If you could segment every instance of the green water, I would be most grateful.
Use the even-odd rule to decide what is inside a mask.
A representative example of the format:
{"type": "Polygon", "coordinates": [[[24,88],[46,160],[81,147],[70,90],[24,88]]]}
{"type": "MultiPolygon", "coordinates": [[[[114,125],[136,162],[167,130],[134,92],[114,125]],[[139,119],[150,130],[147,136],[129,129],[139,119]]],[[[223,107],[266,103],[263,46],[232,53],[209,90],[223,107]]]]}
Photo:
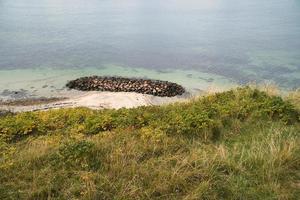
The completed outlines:
{"type": "Polygon", "coordinates": [[[215,89],[227,89],[236,85],[234,83],[223,77],[216,75],[212,76],[211,74],[204,73],[192,70],[175,70],[163,72],[159,72],[155,70],[151,70],[142,68],[137,69],[109,65],[109,66],[98,68],[70,69],[19,69],[13,70],[14,79],[11,79],[12,70],[1,70],[2,76],[0,80],[0,84],[4,91],[2,97],[4,99],[8,99],[11,97],[16,98],[50,96],[65,96],[68,91],[64,86],[67,80],[71,80],[83,76],[88,76],[96,74],[100,74],[105,76],[109,76],[113,75],[129,77],[146,78],[172,81],[183,85],[189,93],[194,94],[200,90],[215,89]],[[10,91],[17,91],[19,94],[15,94],[10,91]],[[6,89],[9,88],[9,91],[6,89]]]}
{"type": "Polygon", "coordinates": [[[300,82],[300,0],[254,0],[250,1],[238,0],[127,0],[23,0],[0,0],[0,98],[16,97],[51,96],[63,95],[65,91],[64,86],[68,80],[87,75],[115,75],[133,77],[143,77],[173,81],[183,85],[190,90],[204,90],[210,87],[218,87],[227,88],[239,84],[271,82],[285,88],[290,89],[299,88],[300,82]],[[14,96],[14,90],[19,94],[14,96]]]}

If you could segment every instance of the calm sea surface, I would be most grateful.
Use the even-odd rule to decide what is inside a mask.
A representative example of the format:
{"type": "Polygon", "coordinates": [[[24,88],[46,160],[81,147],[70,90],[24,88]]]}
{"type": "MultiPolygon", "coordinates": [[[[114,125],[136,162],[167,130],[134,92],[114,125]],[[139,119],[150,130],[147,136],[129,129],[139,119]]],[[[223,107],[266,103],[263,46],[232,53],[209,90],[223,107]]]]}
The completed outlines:
{"type": "Polygon", "coordinates": [[[11,91],[21,91],[33,95],[40,95],[39,91],[43,91],[48,94],[56,92],[61,89],[67,80],[81,76],[94,74],[103,75],[117,75],[165,79],[180,83],[188,87],[204,89],[213,84],[218,85],[226,85],[243,84],[251,82],[273,82],[282,87],[291,89],[300,87],[300,0],[294,0],[115,0],[0,0],[0,96],[8,96],[11,91]]]}

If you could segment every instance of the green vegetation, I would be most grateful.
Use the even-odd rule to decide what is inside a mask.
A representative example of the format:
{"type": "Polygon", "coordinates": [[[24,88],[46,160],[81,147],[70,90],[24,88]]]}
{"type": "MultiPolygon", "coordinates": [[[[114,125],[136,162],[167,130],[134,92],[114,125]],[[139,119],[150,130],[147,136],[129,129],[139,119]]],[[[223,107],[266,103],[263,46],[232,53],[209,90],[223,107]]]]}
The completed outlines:
{"type": "Polygon", "coordinates": [[[216,94],[193,100],[186,103],[179,103],[166,106],[154,106],[129,109],[95,111],[83,108],[54,110],[43,112],[31,112],[5,116],[0,119],[0,199],[187,199],[297,199],[300,195],[300,113],[296,105],[275,96],[270,96],[263,92],[246,87],[216,94]]]}

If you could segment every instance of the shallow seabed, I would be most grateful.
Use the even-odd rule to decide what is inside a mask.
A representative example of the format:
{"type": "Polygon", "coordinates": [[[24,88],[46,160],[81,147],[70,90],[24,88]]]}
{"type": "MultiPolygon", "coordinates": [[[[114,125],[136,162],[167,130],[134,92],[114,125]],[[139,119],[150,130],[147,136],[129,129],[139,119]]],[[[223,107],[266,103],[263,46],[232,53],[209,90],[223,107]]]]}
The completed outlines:
{"type": "Polygon", "coordinates": [[[232,81],[221,76],[189,70],[180,70],[164,71],[150,70],[142,68],[135,68],[123,67],[111,65],[107,65],[106,67],[92,68],[92,67],[81,69],[72,68],[70,69],[52,69],[48,68],[4,70],[0,70],[0,94],[0,98],[4,100],[8,99],[31,98],[44,96],[45,97],[67,97],[79,93],[75,91],[66,89],[65,85],[68,81],[79,77],[92,75],[109,76],[119,76],[139,78],[144,78],[165,80],[178,83],[182,85],[187,89],[188,93],[197,94],[203,90],[207,90],[211,88],[227,89],[235,86],[236,84],[232,81]]]}

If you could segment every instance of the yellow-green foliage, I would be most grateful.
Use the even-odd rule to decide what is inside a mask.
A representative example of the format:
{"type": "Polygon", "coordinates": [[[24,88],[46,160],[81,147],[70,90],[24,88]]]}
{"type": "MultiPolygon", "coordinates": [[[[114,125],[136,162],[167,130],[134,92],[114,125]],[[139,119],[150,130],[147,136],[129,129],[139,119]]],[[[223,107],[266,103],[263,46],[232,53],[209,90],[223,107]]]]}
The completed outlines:
{"type": "Polygon", "coordinates": [[[286,99],[293,103],[299,110],[300,108],[300,89],[297,90],[289,93],[289,94],[286,99]]]}
{"type": "Polygon", "coordinates": [[[231,125],[232,120],[255,120],[261,118],[268,120],[280,120],[288,125],[299,121],[299,112],[289,103],[284,101],[279,97],[271,97],[264,93],[257,90],[252,90],[248,88],[244,88],[234,91],[230,91],[209,96],[189,103],[172,105],[163,107],[151,106],[153,107],[142,107],[135,109],[105,110],[101,111],[92,111],[88,109],[70,109],[54,110],[46,112],[28,112],[2,118],[0,122],[0,135],[5,141],[12,142],[31,135],[40,135],[57,132],[70,133],[71,130],[78,131],[88,135],[93,134],[97,134],[104,131],[110,131],[119,128],[126,128],[130,127],[137,128],[148,127],[157,128],[165,132],[170,135],[175,134],[181,134],[191,136],[203,137],[208,139],[220,134],[220,129],[231,125]]]}
{"type": "Polygon", "coordinates": [[[52,110],[44,112],[31,112],[5,116],[0,119],[0,199],[296,199],[300,194],[300,136],[299,111],[290,103],[275,96],[269,96],[265,93],[247,87],[204,97],[187,103],[181,103],[165,106],[154,106],[129,109],[93,111],[85,108],[52,110]]]}

